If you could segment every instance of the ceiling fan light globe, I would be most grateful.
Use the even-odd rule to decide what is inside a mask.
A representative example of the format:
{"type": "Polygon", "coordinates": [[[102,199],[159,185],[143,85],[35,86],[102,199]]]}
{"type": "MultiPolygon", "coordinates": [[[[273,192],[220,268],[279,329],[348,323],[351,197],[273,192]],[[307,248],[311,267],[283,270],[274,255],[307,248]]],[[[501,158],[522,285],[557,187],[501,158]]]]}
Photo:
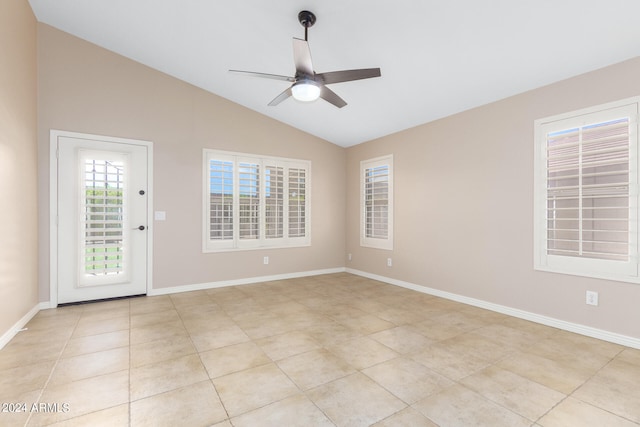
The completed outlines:
{"type": "Polygon", "coordinates": [[[316,100],[320,97],[321,87],[314,82],[305,81],[294,84],[291,89],[292,95],[296,100],[304,102],[311,102],[316,100]]]}

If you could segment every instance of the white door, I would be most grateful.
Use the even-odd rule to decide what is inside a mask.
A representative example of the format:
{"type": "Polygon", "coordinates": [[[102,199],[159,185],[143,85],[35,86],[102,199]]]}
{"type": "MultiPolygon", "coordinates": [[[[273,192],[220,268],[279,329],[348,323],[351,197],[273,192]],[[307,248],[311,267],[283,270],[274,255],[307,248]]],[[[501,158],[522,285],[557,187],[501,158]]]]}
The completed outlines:
{"type": "Polygon", "coordinates": [[[148,201],[147,164],[147,146],[124,142],[117,142],[82,137],[57,135],[57,304],[143,294],[147,292],[148,201]]]}

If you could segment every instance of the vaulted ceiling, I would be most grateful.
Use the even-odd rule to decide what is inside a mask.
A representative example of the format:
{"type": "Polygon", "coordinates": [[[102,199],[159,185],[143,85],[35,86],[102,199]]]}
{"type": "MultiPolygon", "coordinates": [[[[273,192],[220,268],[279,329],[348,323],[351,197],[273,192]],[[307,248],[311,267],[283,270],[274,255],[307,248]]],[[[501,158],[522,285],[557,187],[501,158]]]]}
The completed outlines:
{"type": "Polygon", "coordinates": [[[158,0],[29,0],[38,20],[338,145],[346,147],[389,134],[640,55],[640,2],[636,0],[461,0],[445,1],[423,0],[331,0],[320,2],[289,0],[268,1],[158,0]],[[304,28],[299,24],[297,15],[302,9],[316,13],[317,22],[309,31],[309,42],[316,72],[358,68],[380,67],[383,75],[379,78],[335,84],[330,87],[349,103],[341,110],[321,100],[303,104],[291,98],[275,107],[266,105],[288,86],[287,82],[233,75],[229,68],[293,76],[292,37],[304,38],[304,28]]]}

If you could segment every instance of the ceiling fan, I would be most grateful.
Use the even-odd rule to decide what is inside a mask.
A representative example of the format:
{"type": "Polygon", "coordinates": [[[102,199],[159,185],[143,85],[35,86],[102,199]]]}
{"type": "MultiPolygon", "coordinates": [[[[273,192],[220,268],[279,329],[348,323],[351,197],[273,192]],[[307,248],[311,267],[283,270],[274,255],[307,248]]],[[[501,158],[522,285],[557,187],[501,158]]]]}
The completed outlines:
{"type": "Polygon", "coordinates": [[[293,38],[293,55],[296,72],[293,77],[287,76],[254,72],[235,70],[228,70],[231,72],[251,76],[291,82],[293,84],[271,101],[268,106],[276,106],[291,96],[300,101],[309,102],[321,98],[339,108],[344,107],[347,103],[325,85],[372,78],[381,76],[380,68],[345,70],[322,73],[316,73],[313,67],[308,40],[308,29],[316,23],[316,16],[310,11],[301,11],[298,15],[299,22],[305,29],[305,40],[293,38]]]}

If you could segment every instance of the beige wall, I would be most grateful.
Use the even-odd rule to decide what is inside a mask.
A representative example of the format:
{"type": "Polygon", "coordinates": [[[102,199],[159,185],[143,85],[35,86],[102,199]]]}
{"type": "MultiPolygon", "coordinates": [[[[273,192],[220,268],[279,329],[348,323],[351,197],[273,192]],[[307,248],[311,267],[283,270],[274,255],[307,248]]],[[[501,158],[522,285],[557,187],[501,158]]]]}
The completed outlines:
{"type": "Polygon", "coordinates": [[[640,57],[626,62],[574,78],[350,148],[347,153],[348,186],[347,195],[347,251],[354,255],[347,267],[452,293],[629,336],[640,338],[640,285],[533,271],[533,120],[548,116],[640,94],[640,57]],[[395,246],[393,251],[372,250],[359,247],[359,193],[358,168],[360,160],[387,154],[394,154],[395,182],[395,246]],[[585,290],[599,291],[600,305],[595,307],[585,305],[585,290]],[[393,258],[393,267],[385,267],[388,256],[393,258]]]}
{"type": "Polygon", "coordinates": [[[38,303],[37,288],[37,200],[36,195],[37,161],[36,127],[37,123],[36,88],[36,20],[27,1],[15,0],[0,1],[0,193],[2,200],[0,214],[0,335],[9,330],[38,303]]]}
{"type": "Polygon", "coordinates": [[[159,288],[342,267],[345,244],[345,150],[233,103],[43,24],[38,24],[39,141],[40,253],[40,300],[49,300],[49,130],[55,129],[152,141],[154,145],[154,210],[166,211],[167,221],[153,223],[154,250],[153,287],[159,288]],[[202,148],[210,148],[312,160],[312,247],[203,254],[201,250],[202,222],[202,148]],[[265,254],[270,256],[270,265],[262,265],[265,254]]]}

